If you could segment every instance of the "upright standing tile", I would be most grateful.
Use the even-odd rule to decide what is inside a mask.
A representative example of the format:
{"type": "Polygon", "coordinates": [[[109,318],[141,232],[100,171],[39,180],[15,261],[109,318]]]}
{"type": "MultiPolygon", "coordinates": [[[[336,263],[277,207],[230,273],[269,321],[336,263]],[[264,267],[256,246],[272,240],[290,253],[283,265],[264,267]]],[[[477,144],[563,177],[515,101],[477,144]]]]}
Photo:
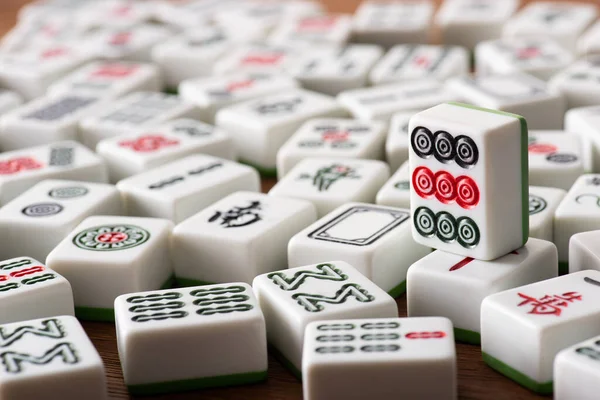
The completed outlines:
{"type": "Polygon", "coordinates": [[[258,174],[253,168],[223,159],[201,154],[196,154],[185,157],[119,181],[117,187],[121,193],[127,214],[133,216],[163,218],[178,223],[190,217],[228,194],[241,190],[260,192],[260,179],[258,174]]]}
{"type": "Polygon", "coordinates": [[[430,37],[431,21],[434,10],[432,2],[427,0],[423,1],[400,2],[396,1],[391,2],[369,1],[363,1],[355,12],[353,24],[353,39],[360,43],[374,43],[389,48],[399,43],[427,43],[430,37]]]}
{"type": "Polygon", "coordinates": [[[276,154],[286,141],[309,119],[321,117],[345,117],[348,113],[331,97],[310,91],[295,89],[262,97],[225,108],[219,111],[216,117],[216,125],[231,134],[240,160],[255,167],[265,174],[273,176],[276,172],[276,154]]]}
{"type": "Polygon", "coordinates": [[[567,108],[583,107],[596,105],[600,105],[600,55],[591,55],[573,64],[553,77],[549,82],[549,89],[554,92],[561,93],[567,102],[567,108]]]}
{"type": "Polygon", "coordinates": [[[303,358],[304,400],[326,400],[334,398],[385,400],[396,394],[416,400],[438,399],[451,400],[457,399],[456,354],[452,331],[452,324],[447,318],[395,318],[391,319],[360,319],[311,322],[306,329],[303,358]]]}
{"type": "Polygon", "coordinates": [[[530,129],[562,129],[565,110],[565,102],[561,94],[551,93],[544,82],[529,75],[519,72],[515,73],[475,77],[460,77],[450,79],[447,83],[447,88],[452,91],[464,101],[479,106],[518,114],[523,116],[526,120],[530,129]]]}
{"type": "Polygon", "coordinates": [[[407,160],[391,177],[378,192],[376,198],[376,204],[381,205],[403,208],[410,208],[410,166],[407,160]]]}
{"type": "Polygon", "coordinates": [[[173,282],[172,269],[169,254],[169,241],[173,225],[169,220],[115,216],[91,216],[83,221],[51,251],[46,260],[47,266],[65,277],[72,285],[76,317],[86,320],[114,321],[113,305],[116,297],[123,294],[171,287],[173,282]]]}
{"type": "Polygon", "coordinates": [[[0,153],[0,204],[5,204],[37,183],[45,179],[66,179],[91,182],[108,182],[108,176],[106,167],[102,159],[94,153],[78,143],[70,141],[64,141],[47,145],[0,153]]]}
{"type": "Polygon", "coordinates": [[[98,144],[96,148],[97,153],[106,161],[111,181],[116,182],[127,177],[145,172],[151,169],[193,154],[206,154],[231,160],[235,158],[235,153],[232,139],[226,132],[211,125],[192,119],[181,118],[168,121],[160,125],[141,130],[136,133],[122,135],[102,140],[98,144]]]}
{"type": "Polygon", "coordinates": [[[481,339],[483,360],[494,369],[533,391],[543,394],[552,393],[553,377],[553,362],[556,355],[560,350],[600,333],[600,271],[583,271],[519,287],[492,295],[483,300],[481,312],[481,339]]]}
{"type": "Polygon", "coordinates": [[[251,287],[243,283],[224,284],[192,288],[130,293],[119,296],[115,301],[115,313],[118,349],[125,383],[132,395],[149,395],[191,390],[212,387],[241,385],[262,381],[267,378],[267,349],[265,320],[251,287]],[[173,364],[165,369],[165,362],[173,364]]]}
{"type": "Polygon", "coordinates": [[[384,155],[384,144],[386,136],[386,125],[380,121],[360,121],[348,119],[332,119],[312,119],[306,122],[279,150],[277,154],[277,172],[280,179],[302,160],[306,158],[316,157],[331,158],[349,158],[382,160],[384,155]]]}
{"type": "Polygon", "coordinates": [[[504,37],[519,38],[530,36],[543,36],[555,39],[563,46],[572,52],[576,50],[577,40],[586,28],[594,22],[597,17],[597,9],[595,5],[569,1],[557,2],[540,1],[529,4],[506,23],[503,32],[504,37]]]}
{"type": "Polygon", "coordinates": [[[418,79],[436,79],[442,81],[454,76],[466,75],[469,71],[469,56],[465,48],[454,46],[428,45],[413,45],[401,44],[391,48],[386,54],[375,66],[370,74],[370,82],[375,85],[399,82],[408,82],[418,79]]]}
{"type": "Polygon", "coordinates": [[[418,111],[408,111],[406,112],[399,112],[392,115],[389,125],[389,129],[385,147],[386,156],[386,160],[392,172],[398,170],[408,159],[408,149],[409,145],[408,136],[408,127],[410,118],[418,111]]]}
{"type": "Polygon", "coordinates": [[[458,100],[459,96],[447,89],[440,83],[433,79],[425,79],[411,82],[398,83],[341,92],[337,97],[338,102],[348,109],[355,118],[363,120],[382,120],[387,122],[396,112],[425,109],[444,102],[458,100]]]}
{"type": "Polygon", "coordinates": [[[298,88],[298,84],[294,79],[282,74],[241,72],[228,74],[221,76],[215,76],[185,80],[179,86],[179,94],[184,100],[193,104],[200,109],[201,119],[210,123],[214,123],[216,113],[222,108],[256,98],[298,88]]]}
{"type": "Polygon", "coordinates": [[[593,400],[600,389],[597,382],[600,382],[600,371],[598,362],[600,359],[600,337],[596,336],[567,348],[561,351],[556,355],[554,363],[554,400],[569,400],[573,399],[584,400],[593,400]]]}
{"type": "Polygon", "coordinates": [[[412,317],[427,316],[441,316],[449,318],[453,322],[455,338],[459,341],[474,344],[480,344],[481,302],[489,295],[520,286],[553,278],[558,276],[558,259],[556,247],[552,242],[530,238],[524,247],[492,261],[482,261],[437,250],[413,264],[408,270],[407,283],[407,303],[408,315],[412,317]]]}
{"type": "Polygon", "coordinates": [[[97,113],[80,121],[80,133],[82,142],[87,146],[94,149],[100,140],[132,132],[142,128],[159,124],[172,119],[181,118],[189,118],[200,119],[200,111],[190,103],[185,102],[177,96],[156,92],[135,92],[103,108],[97,113]]]}
{"type": "Polygon", "coordinates": [[[435,23],[440,27],[443,43],[463,46],[473,51],[478,42],[496,39],[501,37],[504,25],[517,9],[519,4],[519,0],[445,0],[437,13],[435,23]]]}
{"type": "Polygon", "coordinates": [[[590,162],[585,164],[587,168],[590,163],[593,171],[600,171],[600,130],[598,127],[600,123],[600,106],[594,106],[590,107],[576,108],[568,111],[565,116],[565,131],[576,133],[581,137],[584,154],[591,156],[590,162]]]}
{"type": "Polygon", "coordinates": [[[352,201],[357,202],[374,203],[377,192],[389,177],[389,168],[382,161],[333,158],[307,158],[300,162],[270,190],[269,195],[310,200],[317,208],[318,216],[322,217],[342,205],[352,201]]]}
{"type": "Polygon", "coordinates": [[[287,21],[285,21],[277,26],[267,40],[270,43],[278,45],[286,45],[296,47],[307,47],[328,45],[333,46],[340,46],[345,44],[349,39],[351,33],[352,23],[352,17],[347,14],[321,14],[301,17],[287,21]]]}
{"type": "Polygon", "coordinates": [[[412,237],[409,210],[371,205],[363,203],[350,203],[341,206],[295,235],[289,242],[288,249],[289,267],[293,268],[314,263],[323,262],[334,259],[347,262],[393,297],[397,297],[405,291],[407,270],[411,264],[430,253],[431,249],[417,244],[412,237]]]}
{"type": "Polygon", "coordinates": [[[587,270],[600,270],[600,253],[597,247],[597,243],[600,236],[600,231],[596,230],[584,232],[574,234],[569,241],[569,273],[587,270]]]}
{"type": "Polygon", "coordinates": [[[0,271],[2,283],[0,287],[0,296],[3,306],[0,312],[0,323],[8,323],[38,318],[51,317],[58,315],[74,315],[73,295],[70,283],[62,276],[51,270],[42,263],[30,257],[17,257],[0,262],[0,271]]]}
{"type": "Polygon", "coordinates": [[[316,209],[310,202],[295,199],[279,198],[258,193],[246,192],[236,192],[225,197],[175,227],[171,243],[172,255],[176,278],[179,285],[191,286],[200,284],[238,281],[250,283],[258,275],[278,270],[283,265],[288,265],[287,249],[289,240],[298,232],[316,220],[316,209]]]}
{"type": "Polygon", "coordinates": [[[96,214],[107,215],[120,215],[122,211],[121,201],[119,193],[115,187],[107,184],[93,183],[50,179],[38,183],[5,205],[0,210],[0,258],[11,258],[26,254],[37,259],[45,260],[50,251],[82,221],[89,216],[96,214]]]}
{"type": "Polygon", "coordinates": [[[327,263],[312,265],[269,273],[256,277],[252,285],[264,314],[267,328],[267,338],[277,357],[299,378],[301,377],[303,346],[306,326],[312,321],[366,318],[393,318],[399,315],[394,299],[347,263],[340,261],[332,261],[327,263]]]}
{"type": "Polygon", "coordinates": [[[554,242],[554,220],[555,212],[567,192],[561,189],[548,187],[543,187],[529,186],[529,236],[535,238],[554,242]]]}
{"type": "Polygon", "coordinates": [[[103,361],[81,325],[74,316],[53,316],[52,317],[9,324],[0,326],[3,339],[0,343],[0,391],[4,399],[32,400],[50,397],[57,399],[72,400],[84,398],[90,400],[107,400],[108,396],[103,361]]]}
{"type": "Polygon", "coordinates": [[[411,118],[409,126],[411,146],[409,152],[411,180],[411,203],[413,234],[417,242],[429,247],[483,260],[492,260],[523,246],[528,240],[528,195],[527,124],[522,116],[454,103],[440,105],[419,113],[411,118]]]}
{"type": "Polygon", "coordinates": [[[569,260],[569,242],[572,236],[577,233],[600,229],[600,175],[587,174],[581,176],[572,186],[556,210],[554,224],[554,241],[557,246],[559,254],[560,270],[561,274],[569,272],[568,262],[569,260]]]}
{"type": "Polygon", "coordinates": [[[580,37],[577,43],[577,49],[579,54],[584,56],[593,55],[600,55],[600,22],[596,22],[580,37]]]}

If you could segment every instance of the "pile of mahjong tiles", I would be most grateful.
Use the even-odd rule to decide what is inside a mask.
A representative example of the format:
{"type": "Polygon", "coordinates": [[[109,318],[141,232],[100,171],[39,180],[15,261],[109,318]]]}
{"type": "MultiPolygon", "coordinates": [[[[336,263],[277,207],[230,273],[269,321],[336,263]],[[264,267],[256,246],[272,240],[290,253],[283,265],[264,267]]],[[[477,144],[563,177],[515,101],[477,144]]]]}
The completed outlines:
{"type": "MultiPolygon", "coordinates": [[[[598,400],[600,391],[600,173],[600,120],[600,25],[595,4],[568,1],[519,3],[515,0],[446,0],[439,8],[427,0],[363,2],[353,14],[332,13],[320,2],[304,0],[49,0],[28,4],[19,12],[17,25],[0,41],[0,321],[0,400],[102,400],[125,395],[100,357],[114,361],[98,332],[114,332],[125,386],[133,396],[192,391],[191,398],[202,397],[206,388],[249,385],[243,389],[210,391],[215,398],[277,398],[282,392],[309,400],[457,399],[469,385],[458,376],[457,359],[466,364],[474,349],[485,363],[461,365],[487,374],[517,393],[519,386],[563,400],[598,400]],[[268,379],[281,380],[282,368],[268,369],[269,356],[300,380],[274,392],[268,379]]],[[[479,391],[468,398],[500,398],[501,393],[479,391]]]]}

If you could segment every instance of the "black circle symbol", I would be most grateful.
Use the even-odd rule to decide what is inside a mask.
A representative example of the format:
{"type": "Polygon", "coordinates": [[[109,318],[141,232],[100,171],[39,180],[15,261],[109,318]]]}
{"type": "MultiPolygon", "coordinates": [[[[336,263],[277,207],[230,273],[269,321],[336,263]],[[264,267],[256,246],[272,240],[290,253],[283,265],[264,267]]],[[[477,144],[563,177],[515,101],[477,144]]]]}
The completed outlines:
{"type": "Polygon", "coordinates": [[[547,206],[547,202],[541,197],[534,195],[529,194],[529,215],[533,215],[542,212],[547,206]]]}
{"type": "Polygon", "coordinates": [[[479,229],[477,225],[471,218],[467,217],[461,217],[457,219],[458,227],[458,243],[462,246],[466,248],[473,248],[477,246],[480,240],[480,233],[479,229]]]}
{"type": "Polygon", "coordinates": [[[458,233],[457,230],[457,223],[454,217],[450,213],[446,212],[439,212],[436,217],[436,229],[437,237],[442,241],[446,243],[453,242],[456,238],[458,233]]]}
{"type": "Polygon", "coordinates": [[[411,136],[411,145],[415,153],[421,158],[427,158],[431,156],[434,152],[433,139],[433,135],[430,130],[424,127],[418,127],[413,130],[411,136]]]}
{"type": "Polygon", "coordinates": [[[576,162],[578,159],[577,155],[568,153],[554,153],[549,155],[545,158],[550,162],[564,164],[576,162]]]}
{"type": "Polygon", "coordinates": [[[435,214],[429,209],[425,207],[420,207],[415,211],[414,218],[414,224],[415,228],[419,234],[425,237],[431,237],[435,234],[436,228],[435,214]]]}
{"type": "Polygon", "coordinates": [[[444,131],[437,131],[434,135],[434,155],[437,160],[443,163],[448,163],[452,161],[455,157],[456,153],[455,149],[455,145],[453,136],[449,133],[444,131]]]}
{"type": "Polygon", "coordinates": [[[23,214],[30,217],[42,217],[55,215],[59,213],[63,210],[63,206],[57,203],[40,203],[36,204],[33,204],[26,207],[22,210],[23,214]]]}
{"type": "Polygon", "coordinates": [[[84,187],[75,186],[71,187],[62,187],[51,189],[48,195],[53,198],[66,199],[78,197],[82,197],[88,193],[88,189],[84,187]]]}
{"type": "Polygon", "coordinates": [[[455,143],[456,159],[456,163],[461,167],[467,169],[471,168],[477,164],[479,156],[479,152],[477,146],[474,141],[470,137],[463,135],[456,137],[455,143]]]}

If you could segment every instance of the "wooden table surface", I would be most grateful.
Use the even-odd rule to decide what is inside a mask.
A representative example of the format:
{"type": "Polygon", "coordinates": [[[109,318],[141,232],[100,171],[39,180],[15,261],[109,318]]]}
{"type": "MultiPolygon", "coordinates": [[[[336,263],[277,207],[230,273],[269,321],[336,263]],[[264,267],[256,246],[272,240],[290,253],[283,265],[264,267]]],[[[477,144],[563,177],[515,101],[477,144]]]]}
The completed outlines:
{"type": "MultiPolygon", "coordinates": [[[[457,344],[458,382],[459,399],[520,400],[548,399],[548,397],[538,396],[505,378],[488,367],[482,361],[479,347],[461,344],[457,344]]],[[[150,397],[154,399],[206,399],[257,400],[302,399],[302,387],[300,382],[295,378],[278,362],[269,356],[269,377],[266,383],[240,387],[205,390],[187,393],[150,397]]],[[[117,351],[114,325],[110,323],[95,323],[87,322],[83,324],[87,332],[103,359],[106,370],[110,399],[134,399],[128,393],[124,385],[117,351]]],[[[28,1],[22,0],[0,0],[0,36],[14,26],[18,9],[28,1]]],[[[353,12],[361,0],[322,0],[331,12],[353,12]]],[[[397,302],[400,316],[406,316],[406,298],[404,294],[397,302]]],[[[273,185],[274,181],[263,181],[263,191],[267,190],[273,185]]],[[[599,4],[600,0],[587,0],[591,3],[599,4]]],[[[523,0],[524,4],[530,0],[523,0]]],[[[397,398],[401,398],[400,392],[397,398]]]]}

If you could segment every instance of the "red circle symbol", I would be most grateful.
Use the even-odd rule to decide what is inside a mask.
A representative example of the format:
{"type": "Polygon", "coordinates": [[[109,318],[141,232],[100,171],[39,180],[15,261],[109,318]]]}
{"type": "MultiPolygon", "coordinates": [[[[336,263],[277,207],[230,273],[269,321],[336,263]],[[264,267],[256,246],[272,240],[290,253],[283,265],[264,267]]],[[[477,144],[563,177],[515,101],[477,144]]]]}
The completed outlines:
{"type": "Polygon", "coordinates": [[[407,339],[435,339],[444,338],[446,335],[446,333],[442,331],[436,331],[430,332],[424,331],[426,332],[412,332],[405,335],[407,339]]]}
{"type": "Polygon", "coordinates": [[[551,144],[535,143],[528,146],[528,152],[533,153],[538,153],[542,154],[549,153],[553,153],[557,151],[558,147],[551,144]]]}
{"type": "Polygon", "coordinates": [[[448,204],[454,201],[456,197],[456,184],[453,176],[449,173],[445,171],[438,171],[435,175],[435,195],[438,200],[444,204],[448,204]]]}
{"type": "Polygon", "coordinates": [[[104,243],[108,243],[112,244],[121,242],[127,239],[128,237],[129,236],[125,233],[119,232],[107,232],[109,233],[104,233],[97,236],[96,240],[99,242],[104,243]]]}
{"type": "Polygon", "coordinates": [[[461,176],[457,178],[456,182],[457,204],[461,207],[467,209],[473,208],[479,203],[480,197],[480,193],[477,185],[474,180],[467,176],[461,176]]]}
{"type": "Polygon", "coordinates": [[[436,189],[435,184],[435,179],[434,175],[432,171],[425,167],[422,166],[415,169],[412,176],[412,185],[417,195],[423,198],[426,198],[431,196],[435,193],[436,189]]]}

